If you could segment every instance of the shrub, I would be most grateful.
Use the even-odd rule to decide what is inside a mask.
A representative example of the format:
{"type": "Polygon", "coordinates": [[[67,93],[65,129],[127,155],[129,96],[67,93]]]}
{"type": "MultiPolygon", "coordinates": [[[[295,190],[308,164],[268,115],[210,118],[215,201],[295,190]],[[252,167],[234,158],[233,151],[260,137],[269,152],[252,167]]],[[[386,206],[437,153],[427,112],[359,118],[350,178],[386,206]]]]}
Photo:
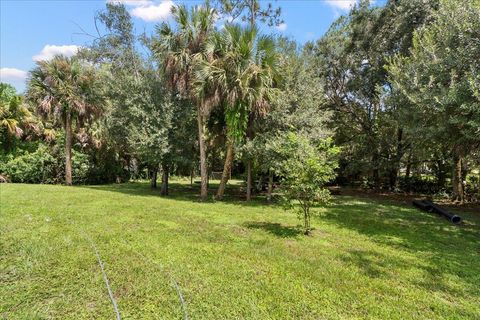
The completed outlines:
{"type": "MultiPolygon", "coordinates": [[[[7,176],[11,182],[18,183],[45,183],[47,184],[63,182],[65,159],[64,153],[62,149],[55,147],[50,147],[41,143],[34,152],[24,151],[23,154],[11,154],[2,156],[2,164],[0,164],[0,174],[7,176]]],[[[73,179],[75,183],[83,183],[87,182],[90,169],[89,156],[80,152],[73,150],[72,159],[72,169],[73,179]]]]}
{"type": "Polygon", "coordinates": [[[3,174],[9,177],[11,182],[30,183],[53,183],[54,171],[56,164],[56,160],[50,153],[47,146],[43,145],[40,145],[37,150],[31,153],[27,151],[24,154],[14,158],[11,156],[6,158],[8,160],[0,169],[3,174]]]}
{"type": "Polygon", "coordinates": [[[335,170],[337,166],[336,156],[339,152],[339,148],[333,146],[329,139],[325,140],[318,144],[314,144],[311,140],[306,137],[292,133],[290,133],[281,138],[275,143],[279,154],[280,161],[276,171],[281,178],[280,188],[286,209],[296,209],[299,219],[303,219],[305,234],[309,234],[311,229],[311,224],[310,222],[312,213],[311,208],[315,206],[327,203],[330,198],[330,191],[324,186],[330,181],[335,178],[335,170]]]}

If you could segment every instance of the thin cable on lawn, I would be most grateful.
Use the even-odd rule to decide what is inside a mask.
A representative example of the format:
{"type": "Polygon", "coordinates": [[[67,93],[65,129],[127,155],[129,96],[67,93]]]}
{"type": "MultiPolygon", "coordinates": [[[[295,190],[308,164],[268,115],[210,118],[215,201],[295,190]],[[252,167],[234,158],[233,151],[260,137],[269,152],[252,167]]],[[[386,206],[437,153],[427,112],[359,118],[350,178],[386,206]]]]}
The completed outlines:
{"type": "Polygon", "coordinates": [[[189,320],[185,301],[183,295],[177,282],[170,272],[166,271],[166,269],[162,264],[155,261],[149,258],[136,250],[124,240],[124,241],[133,251],[135,253],[141,257],[148,262],[154,265],[159,269],[167,274],[173,284],[178,296],[182,309],[183,315],[183,319],[185,320],[189,320]]]}
{"type": "Polygon", "coordinates": [[[101,259],[97,249],[93,241],[93,240],[88,237],[87,238],[90,242],[95,252],[97,259],[98,262],[100,266],[105,284],[107,288],[110,299],[113,305],[117,320],[121,320],[121,318],[116,301],[113,295],[107,276],[105,272],[103,263],[101,259]]]}
{"type": "Polygon", "coordinates": [[[112,292],[111,287],[110,287],[108,278],[104,269],[104,265],[99,253],[92,239],[81,229],[79,229],[83,236],[90,244],[94,250],[98,263],[100,266],[104,281],[108,291],[109,297],[113,305],[117,320],[121,320],[120,312],[119,311],[118,306],[112,292]]]}
{"type": "Polygon", "coordinates": [[[181,303],[182,309],[184,316],[184,320],[189,320],[186,308],[186,305],[182,294],[178,285],[178,284],[172,276],[171,279],[171,280],[173,283],[177,292],[177,294],[179,297],[181,303]]]}

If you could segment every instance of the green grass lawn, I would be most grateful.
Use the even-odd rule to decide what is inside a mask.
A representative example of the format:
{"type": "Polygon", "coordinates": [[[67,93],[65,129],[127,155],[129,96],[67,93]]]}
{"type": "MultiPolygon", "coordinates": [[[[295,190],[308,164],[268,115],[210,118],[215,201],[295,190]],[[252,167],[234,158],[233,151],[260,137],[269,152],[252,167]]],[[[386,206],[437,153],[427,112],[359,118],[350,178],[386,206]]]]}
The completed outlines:
{"type": "Polygon", "coordinates": [[[0,242],[0,319],[114,319],[115,315],[89,237],[93,240],[101,257],[123,319],[181,319],[183,314],[175,282],[183,296],[189,319],[480,319],[480,215],[464,213],[465,225],[456,226],[439,217],[393,203],[339,196],[330,207],[322,210],[322,216],[313,219],[314,233],[309,237],[302,235],[296,215],[277,206],[265,204],[262,199],[249,203],[230,198],[224,203],[200,203],[196,201],[196,190],[178,182],[172,186],[171,197],[162,198],[145,183],[132,183],[120,185],[67,187],[51,185],[1,184],[0,242]]]}

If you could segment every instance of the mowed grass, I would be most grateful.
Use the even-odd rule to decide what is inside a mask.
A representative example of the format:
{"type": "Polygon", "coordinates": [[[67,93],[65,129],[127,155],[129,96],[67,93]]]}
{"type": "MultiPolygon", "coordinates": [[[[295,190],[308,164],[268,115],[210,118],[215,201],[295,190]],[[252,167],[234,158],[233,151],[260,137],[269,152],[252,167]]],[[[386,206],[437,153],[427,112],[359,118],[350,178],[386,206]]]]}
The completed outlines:
{"type": "Polygon", "coordinates": [[[145,183],[99,186],[74,186],[1,184],[0,227],[0,319],[114,319],[114,313],[94,251],[88,239],[92,239],[101,257],[123,319],[181,319],[184,315],[175,282],[183,296],[189,319],[480,319],[480,218],[474,213],[464,214],[465,225],[456,226],[439,217],[393,203],[339,196],[312,221],[315,230],[309,238],[302,234],[295,214],[259,200],[249,203],[231,198],[224,202],[199,203],[196,197],[197,189],[177,181],[173,186],[169,197],[161,197],[145,183]]]}

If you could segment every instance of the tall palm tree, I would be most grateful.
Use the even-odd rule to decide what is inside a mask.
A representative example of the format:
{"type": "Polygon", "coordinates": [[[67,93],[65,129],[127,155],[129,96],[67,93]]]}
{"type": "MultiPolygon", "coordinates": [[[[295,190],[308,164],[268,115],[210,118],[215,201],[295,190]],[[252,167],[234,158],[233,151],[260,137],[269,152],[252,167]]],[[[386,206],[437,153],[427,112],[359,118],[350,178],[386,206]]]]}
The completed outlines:
{"type": "Polygon", "coordinates": [[[205,122],[212,108],[219,104],[219,93],[213,86],[205,85],[199,90],[195,89],[194,72],[198,65],[204,61],[214,58],[206,54],[205,47],[207,40],[214,31],[215,11],[207,6],[193,6],[190,11],[184,6],[176,6],[172,8],[173,18],[176,23],[176,29],[165,23],[157,27],[157,37],[152,40],[153,49],[163,66],[165,75],[171,88],[180,96],[189,100],[196,106],[197,112],[198,137],[200,157],[201,187],[201,199],[206,200],[208,196],[207,183],[207,167],[205,137],[205,122]]]}
{"type": "Polygon", "coordinates": [[[66,157],[65,166],[65,181],[66,185],[72,185],[72,138],[73,136],[72,127],[74,120],[77,128],[81,128],[85,122],[89,122],[99,116],[103,109],[104,101],[98,90],[99,85],[95,70],[83,64],[75,57],[70,58],[59,55],[48,61],[41,61],[37,62],[37,66],[31,71],[27,91],[27,99],[35,104],[38,113],[47,118],[52,117],[55,122],[62,124],[65,131],[65,153],[66,157]]]}
{"type": "MultiPolygon", "coordinates": [[[[259,36],[256,27],[243,28],[234,24],[225,26],[223,31],[210,38],[207,48],[207,55],[214,58],[209,60],[205,60],[197,70],[195,75],[197,90],[202,90],[204,86],[215,87],[221,94],[221,100],[224,110],[227,127],[227,150],[223,173],[216,197],[222,200],[233,161],[235,144],[245,137],[249,114],[265,114],[274,94],[275,82],[278,78],[277,67],[277,55],[273,39],[266,36],[259,36]]],[[[251,179],[248,179],[247,188],[251,188],[251,179]]]]}

